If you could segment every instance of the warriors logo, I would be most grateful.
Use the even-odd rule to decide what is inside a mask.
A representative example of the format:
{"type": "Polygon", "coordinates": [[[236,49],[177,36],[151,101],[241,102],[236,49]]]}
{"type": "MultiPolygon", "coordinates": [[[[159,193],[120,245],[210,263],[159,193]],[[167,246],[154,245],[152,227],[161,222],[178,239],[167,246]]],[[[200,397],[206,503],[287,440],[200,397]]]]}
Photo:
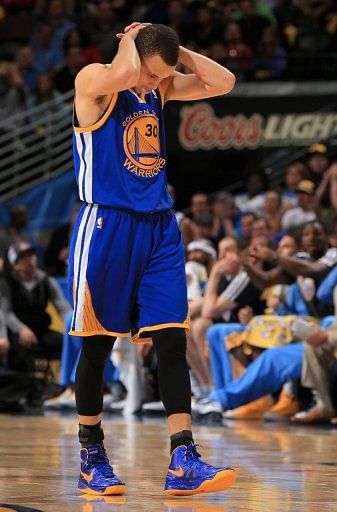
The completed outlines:
{"type": "Polygon", "coordinates": [[[165,164],[165,159],[160,157],[160,148],[159,125],[157,117],[148,111],[144,111],[143,114],[126,121],[123,138],[123,146],[127,157],[124,166],[129,170],[139,176],[152,177],[157,175],[165,164]]]}

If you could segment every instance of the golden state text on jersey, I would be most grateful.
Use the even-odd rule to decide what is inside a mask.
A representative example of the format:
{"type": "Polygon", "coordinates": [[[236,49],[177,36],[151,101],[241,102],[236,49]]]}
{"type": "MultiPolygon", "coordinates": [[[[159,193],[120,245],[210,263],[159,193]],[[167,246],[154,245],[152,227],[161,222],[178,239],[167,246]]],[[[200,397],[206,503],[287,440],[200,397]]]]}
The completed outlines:
{"type": "Polygon", "coordinates": [[[139,212],[150,212],[166,210],[172,207],[173,202],[167,190],[167,182],[165,169],[166,159],[165,133],[161,99],[159,90],[153,91],[145,95],[145,102],[140,101],[137,95],[129,89],[112,95],[108,108],[94,125],[83,128],[77,126],[76,112],[74,116],[73,151],[76,178],[78,186],[80,199],[86,203],[112,207],[139,212]]]}

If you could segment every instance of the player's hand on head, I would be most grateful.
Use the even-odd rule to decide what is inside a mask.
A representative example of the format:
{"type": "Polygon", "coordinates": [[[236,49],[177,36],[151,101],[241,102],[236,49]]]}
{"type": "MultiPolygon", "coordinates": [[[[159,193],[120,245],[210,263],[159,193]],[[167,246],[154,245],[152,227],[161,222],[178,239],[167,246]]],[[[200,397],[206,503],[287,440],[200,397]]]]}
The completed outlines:
{"type": "Polygon", "coordinates": [[[133,22],[133,23],[129,25],[124,28],[124,32],[116,34],[116,38],[122,39],[126,34],[133,39],[137,39],[136,38],[140,30],[152,24],[150,23],[133,22]]]}

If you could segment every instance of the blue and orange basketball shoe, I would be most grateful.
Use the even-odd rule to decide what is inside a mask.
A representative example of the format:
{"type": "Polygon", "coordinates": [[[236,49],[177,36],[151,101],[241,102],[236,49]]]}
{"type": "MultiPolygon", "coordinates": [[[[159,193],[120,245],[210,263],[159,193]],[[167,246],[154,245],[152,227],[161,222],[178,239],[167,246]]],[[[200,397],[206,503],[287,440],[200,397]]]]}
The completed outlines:
{"type": "Polygon", "coordinates": [[[105,449],[99,444],[93,444],[81,450],[81,469],[78,484],[78,489],[82,492],[95,495],[124,495],[126,488],[125,483],[122,481],[114,474],[113,469],[110,465],[105,449]]]}
{"type": "Polygon", "coordinates": [[[171,456],[171,460],[166,478],[164,490],[164,494],[171,495],[195,495],[193,494],[216,492],[226,490],[234,484],[236,479],[236,473],[234,469],[227,467],[215,467],[206,463],[201,460],[201,455],[197,452],[195,444],[192,443],[188,446],[183,445],[177,447],[173,452],[171,456]]]}

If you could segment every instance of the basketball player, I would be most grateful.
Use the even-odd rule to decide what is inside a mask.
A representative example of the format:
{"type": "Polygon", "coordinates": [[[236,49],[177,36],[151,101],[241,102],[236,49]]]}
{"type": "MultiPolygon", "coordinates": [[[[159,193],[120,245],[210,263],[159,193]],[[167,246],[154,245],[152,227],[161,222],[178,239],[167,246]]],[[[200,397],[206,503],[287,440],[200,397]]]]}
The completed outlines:
{"type": "Polygon", "coordinates": [[[165,168],[165,139],[162,109],[168,100],[194,100],[225,94],[233,88],[235,79],[231,72],[209,59],[180,46],[176,33],[167,26],[133,23],[117,36],[121,39],[118,51],[111,64],[91,64],[80,71],[75,82],[76,92],[74,114],[74,163],[80,198],[84,203],[77,219],[70,250],[69,267],[70,288],[73,300],[72,334],[84,337],[76,378],[76,399],[79,418],[79,440],[81,444],[81,470],[78,488],[85,493],[104,495],[125,493],[125,484],[113,473],[103,445],[104,434],[101,425],[104,366],[117,337],[128,337],[131,330],[134,342],[153,342],[157,354],[160,392],[166,410],[171,441],[171,458],[164,490],[168,494],[193,494],[223,490],[234,484],[235,472],[232,468],[210,466],[201,460],[194,444],[191,429],[190,381],[186,360],[186,339],[185,330],[189,328],[183,244],[172,208],[172,200],[167,191],[165,168]],[[189,68],[193,74],[184,75],[175,70],[178,61],[189,68]]]}

